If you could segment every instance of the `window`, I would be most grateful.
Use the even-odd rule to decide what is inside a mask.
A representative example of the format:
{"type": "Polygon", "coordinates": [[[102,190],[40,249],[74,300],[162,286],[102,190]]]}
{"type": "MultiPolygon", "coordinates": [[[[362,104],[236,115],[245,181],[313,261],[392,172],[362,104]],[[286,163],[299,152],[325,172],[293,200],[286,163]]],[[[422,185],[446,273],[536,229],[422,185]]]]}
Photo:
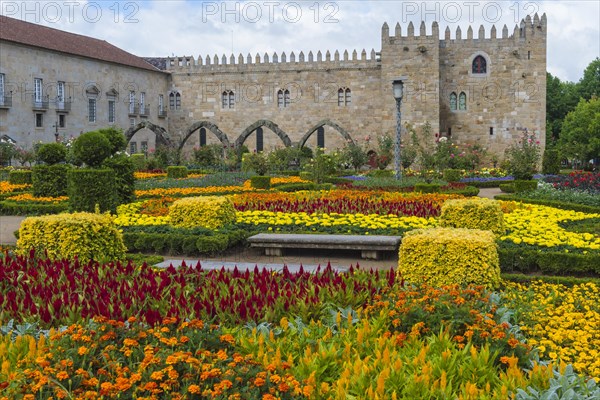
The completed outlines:
{"type": "Polygon", "coordinates": [[[5,76],[4,74],[0,74],[0,103],[1,105],[4,101],[5,83],[5,76]]]}
{"type": "Polygon", "coordinates": [[[258,152],[262,152],[263,150],[264,141],[263,140],[263,129],[261,128],[257,128],[256,133],[256,151],[258,152]]]}
{"type": "Polygon", "coordinates": [[[222,108],[225,109],[230,108],[228,109],[234,108],[235,100],[235,96],[234,92],[230,90],[227,90],[222,93],[222,108]]]}
{"type": "Polygon", "coordinates": [[[94,98],[89,98],[88,101],[88,122],[93,123],[97,122],[96,121],[96,99],[94,98]]]}
{"type": "Polygon", "coordinates": [[[181,108],[181,97],[180,93],[176,93],[175,96],[175,109],[178,110],[181,108]]]}
{"type": "Polygon", "coordinates": [[[147,157],[148,149],[148,142],[146,141],[142,141],[141,144],[141,152],[145,154],[147,157]]]}
{"type": "Polygon", "coordinates": [[[41,113],[36,113],[35,116],[35,124],[36,128],[42,128],[43,126],[43,114],[41,113]]]}
{"type": "Polygon", "coordinates": [[[532,59],[531,58],[531,51],[528,51],[528,60],[532,59]]]}
{"type": "Polygon", "coordinates": [[[59,114],[58,117],[58,127],[61,128],[65,128],[66,126],[66,115],[64,114],[59,114]]]}
{"type": "Polygon", "coordinates": [[[115,123],[115,120],[116,102],[114,98],[108,100],[108,122],[111,123],[115,123]]]}
{"type": "Polygon", "coordinates": [[[169,104],[170,110],[175,110],[175,95],[174,93],[170,93],[169,96],[169,104]]]}
{"type": "Polygon", "coordinates": [[[463,92],[461,92],[459,96],[458,109],[461,111],[463,111],[467,109],[467,98],[465,93],[463,92]]]}
{"type": "Polygon", "coordinates": [[[130,91],[129,96],[129,114],[135,114],[135,93],[134,91],[130,91]]]}
{"type": "Polygon", "coordinates": [[[351,101],[351,90],[348,88],[340,88],[338,91],[338,105],[339,107],[343,106],[347,106],[350,105],[351,101]]]}
{"type": "Polygon", "coordinates": [[[63,82],[59,81],[57,84],[57,94],[56,101],[57,101],[59,105],[64,104],[65,98],[65,82],[63,82]]]}
{"type": "Polygon", "coordinates": [[[130,127],[134,127],[136,124],[136,119],[134,118],[130,118],[130,127]]]}
{"type": "Polygon", "coordinates": [[[320,148],[324,148],[325,146],[324,127],[319,127],[317,130],[317,146],[320,148]]]}
{"type": "Polygon", "coordinates": [[[36,104],[42,102],[43,92],[43,83],[42,79],[38,78],[34,78],[34,100],[36,104]]]}
{"type": "Polygon", "coordinates": [[[483,56],[479,55],[473,60],[472,67],[472,73],[475,74],[486,74],[487,72],[487,64],[486,60],[483,56]]]}
{"type": "Polygon", "coordinates": [[[140,114],[145,114],[145,92],[141,92],[140,95],[140,104],[139,102],[140,108],[140,114]]]}
{"type": "Polygon", "coordinates": [[[201,128],[200,131],[200,146],[206,146],[206,130],[205,128],[201,128]]]}
{"type": "Polygon", "coordinates": [[[450,110],[452,111],[456,111],[457,109],[457,96],[455,92],[452,92],[450,95],[450,110]]]}
{"type": "Polygon", "coordinates": [[[489,131],[490,136],[494,134],[494,129],[495,128],[491,127],[490,126],[489,131]]]}
{"type": "Polygon", "coordinates": [[[277,94],[278,98],[278,106],[279,108],[283,108],[287,107],[290,103],[290,94],[289,90],[285,89],[286,90],[280,89],[277,94]]]}
{"type": "Polygon", "coordinates": [[[164,98],[162,94],[160,94],[158,98],[158,108],[159,114],[162,114],[164,111],[164,98]]]}
{"type": "Polygon", "coordinates": [[[129,147],[129,152],[130,154],[134,154],[137,153],[137,142],[135,142],[131,141],[129,147]]]}
{"type": "Polygon", "coordinates": [[[452,134],[450,126],[447,131],[447,137],[450,138],[451,138],[452,134]]]}

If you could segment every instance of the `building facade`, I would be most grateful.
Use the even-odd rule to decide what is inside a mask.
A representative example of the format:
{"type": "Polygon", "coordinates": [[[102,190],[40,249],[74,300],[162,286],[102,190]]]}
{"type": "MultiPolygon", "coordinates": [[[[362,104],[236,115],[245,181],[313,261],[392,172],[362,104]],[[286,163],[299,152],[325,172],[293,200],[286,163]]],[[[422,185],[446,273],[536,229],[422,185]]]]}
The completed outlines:
{"type": "MultiPolygon", "coordinates": [[[[475,36],[470,26],[464,36],[458,27],[453,40],[448,27],[442,40],[435,21],[429,28],[422,22],[417,33],[411,22],[405,30],[397,23],[392,33],[387,23],[381,28],[381,50],[304,53],[182,57],[146,59],[108,61],[59,49],[54,50],[0,37],[0,74],[4,75],[4,96],[12,87],[12,107],[0,107],[0,135],[7,135],[19,143],[30,144],[36,140],[53,141],[55,131],[47,124],[58,125],[59,133],[74,134],[112,124],[123,128],[132,142],[130,151],[138,151],[156,146],[155,133],[184,150],[207,144],[230,146],[246,145],[250,150],[267,150],[282,146],[301,145],[337,148],[350,141],[362,143],[365,138],[395,133],[396,111],[391,82],[401,78],[405,85],[402,107],[402,122],[418,129],[428,122],[432,129],[431,144],[435,139],[434,134],[451,137],[457,143],[477,144],[498,155],[526,131],[535,133],[543,147],[545,140],[547,16],[523,19],[510,33],[505,25],[500,33],[493,26],[487,35],[482,25],[475,36]],[[75,82],[69,110],[36,108],[39,98],[61,103],[69,82],[75,82]],[[91,121],[93,97],[97,98],[95,122],[91,121]],[[62,127],[59,115],[66,115],[66,125],[62,127]],[[39,113],[45,125],[37,127],[39,113]],[[65,82],[65,89],[60,89],[60,82],[65,82]],[[42,93],[38,93],[41,78],[42,93]],[[116,101],[113,111],[111,99],[116,101]]],[[[106,42],[73,34],[93,45],[106,42]]],[[[42,26],[58,35],[65,33],[42,26]]]]}

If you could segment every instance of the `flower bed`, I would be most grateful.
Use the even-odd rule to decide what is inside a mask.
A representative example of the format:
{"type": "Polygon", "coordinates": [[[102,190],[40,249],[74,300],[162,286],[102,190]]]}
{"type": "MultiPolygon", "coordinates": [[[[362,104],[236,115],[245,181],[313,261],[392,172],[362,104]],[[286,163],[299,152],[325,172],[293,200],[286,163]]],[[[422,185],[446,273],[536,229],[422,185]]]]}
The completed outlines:
{"type": "Polygon", "coordinates": [[[445,287],[411,286],[394,278],[395,272],[382,273],[353,270],[341,275],[326,269],[316,274],[260,271],[246,272],[204,271],[193,268],[154,270],[148,266],[87,264],[18,258],[0,264],[0,303],[3,320],[14,317],[16,321],[0,329],[0,398],[157,398],[189,399],[212,398],[230,399],[412,398],[508,399],[519,390],[547,395],[554,391],[570,390],[576,395],[599,396],[600,391],[593,382],[577,376],[557,360],[572,362],[576,371],[598,379],[596,326],[599,319],[598,287],[594,283],[569,287],[534,283],[531,288],[508,283],[499,295],[486,292],[482,287],[445,287]],[[40,333],[38,326],[25,324],[46,313],[52,316],[41,326],[62,328],[40,333]],[[547,366],[533,362],[538,351],[542,360],[558,359],[547,366]]]}

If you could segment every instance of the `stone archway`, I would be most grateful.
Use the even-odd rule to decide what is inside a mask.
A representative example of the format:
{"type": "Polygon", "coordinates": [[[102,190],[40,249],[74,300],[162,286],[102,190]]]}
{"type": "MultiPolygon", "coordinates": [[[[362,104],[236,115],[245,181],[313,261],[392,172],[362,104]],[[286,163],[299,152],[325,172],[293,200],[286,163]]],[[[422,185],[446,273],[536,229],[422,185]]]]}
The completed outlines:
{"type": "Polygon", "coordinates": [[[354,141],[350,135],[346,130],[336,123],[328,119],[320,121],[306,132],[306,133],[299,142],[298,145],[299,147],[303,147],[312,134],[320,128],[325,126],[329,126],[339,132],[345,140],[351,142],[349,143],[354,143],[354,141]]]}
{"type": "Polygon", "coordinates": [[[179,145],[179,150],[181,150],[190,136],[196,131],[202,128],[205,128],[213,133],[219,140],[223,145],[229,147],[230,143],[228,138],[226,134],[219,129],[218,126],[211,122],[207,121],[198,121],[191,125],[186,131],[179,145]]]}
{"type": "Polygon", "coordinates": [[[247,127],[240,135],[237,139],[235,143],[236,149],[242,146],[247,138],[257,129],[264,126],[268,128],[276,134],[283,142],[286,147],[292,146],[292,142],[288,135],[276,124],[269,120],[259,120],[247,127]]]}
{"type": "Polygon", "coordinates": [[[156,145],[172,146],[172,143],[170,137],[166,130],[162,127],[154,124],[148,121],[143,121],[125,131],[124,133],[127,143],[128,143],[139,130],[146,128],[155,133],[156,137],[156,145]]]}

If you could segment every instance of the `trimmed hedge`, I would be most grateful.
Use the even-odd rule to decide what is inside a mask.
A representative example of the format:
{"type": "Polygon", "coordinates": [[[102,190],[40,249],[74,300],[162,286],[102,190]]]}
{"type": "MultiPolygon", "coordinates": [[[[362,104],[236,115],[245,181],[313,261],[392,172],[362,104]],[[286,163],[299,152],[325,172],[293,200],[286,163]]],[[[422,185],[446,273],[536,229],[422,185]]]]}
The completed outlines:
{"type": "Polygon", "coordinates": [[[188,174],[188,170],[187,167],[183,166],[168,166],[167,169],[167,178],[175,179],[186,178],[187,178],[188,174]]]}
{"type": "Polygon", "coordinates": [[[508,247],[501,244],[498,251],[500,259],[500,266],[503,272],[510,272],[537,273],[541,272],[545,274],[552,275],[591,276],[600,276],[600,254],[582,254],[559,252],[544,251],[540,252],[536,249],[523,248],[522,246],[516,247],[508,247]]]}
{"type": "Polygon", "coordinates": [[[513,183],[508,183],[506,184],[500,184],[499,187],[502,192],[509,193],[515,193],[515,189],[514,188],[513,183]]]}
{"type": "Polygon", "coordinates": [[[516,274],[502,273],[501,275],[502,279],[517,283],[521,283],[528,284],[535,281],[540,281],[553,284],[561,284],[568,287],[571,287],[575,285],[579,285],[591,282],[600,285],[600,278],[582,277],[574,277],[554,276],[536,275],[516,274]]]}
{"type": "Polygon", "coordinates": [[[577,211],[587,213],[600,213],[600,207],[585,205],[574,203],[563,202],[555,200],[551,200],[533,199],[523,198],[517,195],[507,194],[495,195],[495,200],[512,201],[549,206],[561,209],[577,211]]]}
{"type": "Polygon", "coordinates": [[[419,229],[407,232],[403,237],[399,252],[398,277],[414,284],[426,283],[433,286],[438,286],[450,284],[481,284],[493,289],[500,285],[500,271],[498,254],[494,234],[490,231],[471,229],[434,228],[432,229],[419,229]]]}
{"type": "Polygon", "coordinates": [[[383,177],[394,177],[395,173],[395,171],[391,170],[386,170],[374,169],[367,172],[366,175],[370,177],[380,178],[383,177]]]}
{"type": "Polygon", "coordinates": [[[453,199],[445,201],[441,209],[441,213],[438,224],[442,227],[462,228],[487,230],[491,231],[498,235],[503,234],[505,230],[502,210],[498,201],[482,198],[476,198],[472,199],[453,199]]]}
{"type": "Polygon", "coordinates": [[[236,212],[232,202],[228,197],[222,196],[203,196],[199,197],[189,197],[176,200],[169,208],[169,215],[171,219],[171,224],[176,227],[190,228],[197,227],[204,227],[210,229],[215,229],[235,221],[236,212]]]}
{"type": "Polygon", "coordinates": [[[125,232],[123,235],[125,243],[129,251],[146,252],[153,252],[162,254],[194,256],[197,255],[213,255],[224,251],[242,242],[253,233],[240,229],[237,230],[212,232],[205,235],[196,235],[189,233],[178,233],[182,230],[175,230],[171,233],[125,232]]]}
{"type": "Polygon", "coordinates": [[[469,186],[473,186],[479,188],[495,188],[499,187],[503,184],[509,184],[513,182],[513,180],[492,180],[488,181],[470,181],[462,182],[468,184],[469,186]]]}
{"type": "Polygon", "coordinates": [[[68,203],[58,204],[31,204],[6,200],[3,201],[0,201],[0,215],[28,215],[26,216],[36,215],[57,214],[68,210],[68,203]]]}
{"type": "Polygon", "coordinates": [[[67,157],[67,150],[66,146],[60,143],[47,143],[39,146],[36,152],[36,156],[38,160],[48,165],[52,165],[60,163],[65,162],[67,157]]]}
{"type": "Polygon", "coordinates": [[[101,212],[109,211],[114,212],[116,208],[115,177],[115,172],[111,169],[73,169],[68,172],[67,186],[67,190],[69,198],[69,207],[71,211],[81,211],[94,212],[97,204],[101,212]]]}
{"type": "Polygon", "coordinates": [[[331,183],[316,184],[314,183],[293,183],[289,184],[278,185],[274,187],[277,191],[286,192],[292,192],[308,190],[331,190],[333,186],[331,183]]]}
{"type": "Polygon", "coordinates": [[[417,183],[416,185],[415,183],[414,191],[420,193],[439,193],[441,190],[441,185],[432,183],[431,184],[425,183],[417,183]]]}
{"type": "Polygon", "coordinates": [[[442,193],[447,194],[458,194],[467,197],[473,197],[478,195],[480,191],[478,187],[468,186],[463,189],[451,190],[446,191],[442,191],[442,193]]]}
{"type": "Polygon", "coordinates": [[[116,205],[124,204],[132,202],[135,198],[135,179],[134,174],[135,168],[133,160],[129,157],[122,155],[116,155],[105,160],[103,164],[103,168],[109,168],[114,171],[115,177],[115,189],[116,205]]]}
{"type": "Polygon", "coordinates": [[[266,190],[271,188],[271,177],[269,176],[252,176],[250,179],[250,184],[252,188],[259,189],[266,189],[266,190]]]}
{"type": "Polygon", "coordinates": [[[33,167],[32,171],[33,195],[37,197],[58,197],[67,195],[67,176],[71,166],[67,164],[55,164],[53,165],[41,165],[33,167]]]}
{"type": "Polygon", "coordinates": [[[61,258],[72,259],[76,257],[85,262],[90,259],[101,261],[106,260],[120,260],[124,258],[126,249],[123,243],[122,234],[114,223],[110,214],[75,213],[73,214],[62,214],[27,218],[22,221],[19,232],[19,238],[17,242],[17,253],[23,255],[34,249],[42,255],[45,251],[50,258],[61,258]]]}
{"type": "Polygon", "coordinates": [[[32,184],[32,171],[30,170],[14,170],[9,172],[9,178],[8,180],[10,184],[32,184]]]}
{"type": "Polygon", "coordinates": [[[459,182],[462,177],[462,171],[458,169],[445,169],[443,172],[443,179],[448,182],[459,182]]]}
{"type": "Polygon", "coordinates": [[[537,189],[537,181],[535,180],[515,180],[512,184],[514,191],[514,192],[518,193],[523,192],[532,191],[537,189]]]}

